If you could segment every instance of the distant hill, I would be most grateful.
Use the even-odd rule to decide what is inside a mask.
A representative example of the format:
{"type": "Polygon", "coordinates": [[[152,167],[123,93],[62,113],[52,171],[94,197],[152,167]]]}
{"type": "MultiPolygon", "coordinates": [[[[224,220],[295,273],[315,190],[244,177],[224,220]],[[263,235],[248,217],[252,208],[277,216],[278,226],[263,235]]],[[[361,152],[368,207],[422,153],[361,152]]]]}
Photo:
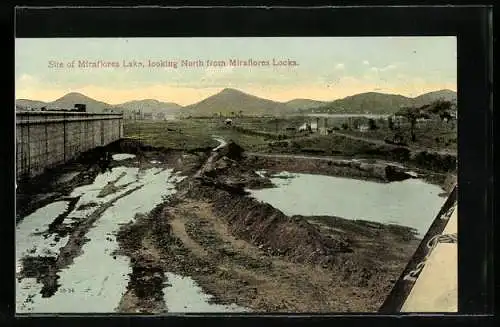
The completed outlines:
{"type": "Polygon", "coordinates": [[[363,93],[332,101],[320,106],[301,111],[304,113],[359,113],[382,114],[392,114],[404,107],[420,106],[428,104],[439,99],[456,102],[456,92],[449,90],[440,90],[423,94],[414,98],[407,97],[399,95],[371,92],[363,93]]]}
{"type": "Polygon", "coordinates": [[[82,94],[76,92],[72,92],[67,94],[56,100],[51,102],[45,102],[36,100],[20,99],[16,99],[16,105],[24,109],[40,109],[41,107],[45,107],[48,109],[69,109],[73,108],[75,104],[87,104],[87,112],[102,112],[106,108],[111,108],[112,105],[93,99],[82,94]]]}
{"type": "Polygon", "coordinates": [[[398,110],[402,107],[407,106],[411,104],[411,98],[400,95],[388,94],[373,92],[368,92],[346,97],[346,98],[335,100],[319,107],[306,110],[306,112],[325,113],[362,113],[381,114],[392,113],[398,110]]]}
{"type": "Polygon", "coordinates": [[[105,109],[113,107],[110,104],[100,101],[91,98],[80,93],[75,92],[71,92],[56,100],[47,104],[47,109],[58,108],[73,108],[75,104],[79,103],[80,104],[86,104],[88,112],[103,112],[105,109]]]}
{"type": "Polygon", "coordinates": [[[158,112],[173,113],[179,111],[182,107],[181,105],[171,102],[163,102],[153,99],[146,99],[142,100],[135,100],[127,102],[114,106],[115,108],[119,108],[124,110],[133,111],[141,110],[144,112],[158,112]]]}
{"type": "Polygon", "coordinates": [[[433,102],[438,100],[442,100],[446,101],[455,102],[457,101],[457,93],[453,91],[446,89],[427,93],[421,95],[414,98],[414,105],[417,106],[421,106],[432,103],[433,102]]]}
{"type": "Polygon", "coordinates": [[[163,102],[152,99],[136,100],[117,105],[113,105],[96,100],[76,92],[69,93],[54,101],[47,102],[25,99],[16,99],[16,106],[20,108],[40,108],[45,106],[49,109],[56,108],[73,108],[76,103],[86,104],[88,112],[102,112],[106,109],[112,109],[116,111],[135,111],[140,109],[144,112],[156,112],[209,115],[216,113],[230,114],[233,112],[237,115],[240,111],[246,114],[285,114],[299,111],[303,113],[355,113],[392,114],[404,107],[419,107],[440,100],[450,101],[456,104],[457,98],[456,92],[449,90],[442,90],[426,93],[413,98],[400,95],[371,92],[362,93],[329,102],[320,101],[309,99],[296,99],[283,103],[262,98],[231,88],[226,88],[220,92],[194,104],[184,107],[172,102],[163,102]]]}
{"type": "Polygon", "coordinates": [[[162,102],[154,99],[136,100],[117,105],[113,105],[100,101],[94,99],[77,92],[71,92],[56,100],[51,102],[36,101],[38,100],[18,99],[16,101],[16,106],[23,109],[27,109],[31,108],[38,109],[45,107],[48,109],[68,109],[73,108],[76,103],[86,104],[88,112],[102,112],[106,109],[109,109],[117,111],[134,111],[140,109],[144,112],[157,112],[161,111],[166,112],[175,112],[183,107],[175,103],[167,102],[162,102]]]}
{"type": "Polygon", "coordinates": [[[182,109],[182,113],[205,115],[209,115],[217,113],[229,114],[233,112],[237,114],[241,111],[245,114],[280,114],[288,112],[291,110],[287,105],[283,103],[261,98],[243,92],[235,89],[227,88],[220,92],[205,99],[197,103],[187,106],[182,109]]]}
{"type": "Polygon", "coordinates": [[[323,105],[327,103],[323,101],[322,101],[307,99],[294,99],[284,103],[288,106],[288,107],[294,110],[301,110],[318,107],[323,105]]]}
{"type": "Polygon", "coordinates": [[[47,103],[42,101],[33,100],[25,99],[16,99],[16,106],[17,106],[23,109],[38,108],[42,108],[40,107],[46,106],[47,103]]]}

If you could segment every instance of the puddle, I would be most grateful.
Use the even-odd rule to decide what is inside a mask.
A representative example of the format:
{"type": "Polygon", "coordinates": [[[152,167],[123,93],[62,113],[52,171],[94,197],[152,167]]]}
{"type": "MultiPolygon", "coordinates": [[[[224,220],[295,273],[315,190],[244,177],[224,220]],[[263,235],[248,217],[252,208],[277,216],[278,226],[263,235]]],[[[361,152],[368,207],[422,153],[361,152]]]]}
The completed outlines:
{"type": "Polygon", "coordinates": [[[37,210],[23,219],[16,227],[15,243],[16,245],[16,272],[19,272],[22,267],[21,262],[22,257],[27,256],[57,256],[60,247],[64,247],[69,237],[60,238],[54,234],[47,237],[39,234],[48,230],[49,225],[56,217],[65,212],[69,204],[69,201],[58,201],[49,204],[37,210]]]}
{"type": "MultiPolygon", "coordinates": [[[[138,186],[143,185],[140,189],[118,200],[104,212],[85,236],[89,241],[82,246],[82,254],[76,257],[72,265],[60,271],[58,283],[61,285],[56,293],[48,298],[42,298],[40,292],[42,285],[30,278],[26,278],[17,283],[16,307],[18,313],[30,312],[37,313],[82,313],[92,312],[101,313],[114,312],[128,284],[130,268],[128,257],[111,255],[118,247],[115,235],[121,225],[132,221],[137,213],[148,213],[167,196],[175,192],[175,184],[183,179],[171,169],[154,168],[142,171],[135,168],[117,167],[110,172],[106,172],[97,176],[93,184],[76,188],[70,196],[81,196],[73,212],[69,214],[64,223],[83,218],[94,211],[97,207],[138,186]],[[116,185],[128,185],[118,191],[101,198],[98,197],[100,190],[114,180],[116,185]],[[82,210],[77,210],[81,205],[85,206],[93,203],[98,205],[82,210]]],[[[36,229],[44,230],[53,219],[47,217],[56,217],[66,209],[67,202],[60,201],[51,204],[26,217],[16,233],[16,251],[18,258],[25,254],[30,247],[43,248],[49,241],[40,236],[36,239],[30,238],[30,234],[36,229]]],[[[59,241],[63,246],[68,239],[59,241]]]]}
{"type": "Polygon", "coordinates": [[[137,157],[133,154],[121,153],[117,154],[112,155],[113,160],[118,161],[134,158],[137,157]]]}
{"type": "Polygon", "coordinates": [[[257,199],[270,204],[288,215],[331,215],[349,219],[360,219],[382,223],[396,222],[397,224],[416,228],[420,236],[424,235],[446,199],[439,196],[442,191],[439,187],[417,179],[409,179],[401,182],[381,183],[345,178],[308,174],[291,174],[284,172],[272,176],[270,181],[278,187],[254,190],[247,190],[257,199]]]}
{"type": "Polygon", "coordinates": [[[235,305],[227,305],[213,304],[209,303],[212,296],[203,293],[202,289],[197,285],[195,281],[188,277],[181,276],[171,273],[165,273],[168,282],[171,286],[164,287],[164,299],[169,313],[191,313],[236,312],[248,312],[248,309],[235,305]]]}

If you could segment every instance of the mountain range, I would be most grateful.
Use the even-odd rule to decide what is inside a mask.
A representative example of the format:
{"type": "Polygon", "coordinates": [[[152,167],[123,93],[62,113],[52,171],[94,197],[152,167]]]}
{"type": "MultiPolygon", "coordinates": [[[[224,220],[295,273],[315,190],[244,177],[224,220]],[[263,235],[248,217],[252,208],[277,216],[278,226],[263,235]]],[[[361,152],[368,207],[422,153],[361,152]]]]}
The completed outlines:
{"type": "Polygon", "coordinates": [[[391,114],[399,110],[404,107],[419,107],[433,102],[437,100],[442,100],[456,102],[457,96],[456,92],[445,89],[422,94],[414,98],[406,97],[401,95],[372,92],[368,92],[355,95],[325,103],[315,107],[310,107],[300,111],[304,113],[360,113],[383,114],[391,114]]]}
{"type": "Polygon", "coordinates": [[[407,97],[400,95],[371,92],[362,93],[329,102],[310,99],[296,99],[285,102],[280,102],[262,98],[231,88],[226,88],[220,92],[196,103],[184,107],[172,102],[163,102],[153,99],[136,100],[114,105],[93,99],[80,93],[72,92],[52,102],[47,102],[25,99],[16,99],[16,106],[20,109],[47,107],[47,109],[64,108],[71,108],[77,103],[87,104],[87,112],[102,112],[106,110],[111,110],[128,112],[140,110],[144,112],[162,112],[170,114],[205,115],[212,115],[216,113],[231,114],[229,113],[263,114],[312,113],[394,113],[402,107],[425,105],[439,99],[456,102],[457,93],[450,90],[442,90],[426,93],[414,98],[407,97]]]}
{"type": "Polygon", "coordinates": [[[47,109],[68,108],[73,108],[74,104],[79,103],[86,104],[88,112],[104,112],[105,110],[124,111],[134,111],[141,110],[144,112],[176,112],[183,106],[170,102],[163,102],[153,99],[135,100],[116,105],[113,105],[100,101],[94,99],[77,92],[71,92],[56,100],[51,102],[46,102],[34,100],[22,99],[16,99],[16,106],[22,109],[47,107],[47,109]]]}

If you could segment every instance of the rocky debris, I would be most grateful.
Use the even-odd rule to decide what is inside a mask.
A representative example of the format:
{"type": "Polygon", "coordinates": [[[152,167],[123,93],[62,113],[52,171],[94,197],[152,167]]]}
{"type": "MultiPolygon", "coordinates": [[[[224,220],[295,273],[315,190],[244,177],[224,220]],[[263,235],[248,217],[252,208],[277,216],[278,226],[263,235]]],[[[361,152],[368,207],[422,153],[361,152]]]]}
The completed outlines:
{"type": "Polygon", "coordinates": [[[244,189],[245,185],[244,183],[233,182],[226,183],[228,182],[221,182],[214,178],[211,178],[206,176],[201,178],[200,179],[200,184],[204,186],[211,187],[236,195],[245,195],[250,194],[244,189]]]}

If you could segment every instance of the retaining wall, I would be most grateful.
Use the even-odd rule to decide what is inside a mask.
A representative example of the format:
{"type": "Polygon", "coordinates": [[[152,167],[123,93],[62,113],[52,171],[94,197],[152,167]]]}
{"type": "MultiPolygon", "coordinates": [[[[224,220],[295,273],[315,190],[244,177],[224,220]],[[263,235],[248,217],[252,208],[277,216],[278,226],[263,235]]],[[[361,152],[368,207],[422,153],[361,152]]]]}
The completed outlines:
{"type": "Polygon", "coordinates": [[[52,112],[48,111],[42,112],[22,111],[16,113],[16,179],[35,176],[43,172],[45,168],[49,168],[73,159],[81,153],[92,149],[98,146],[103,146],[113,142],[123,137],[123,114],[68,112],[52,112]]]}

